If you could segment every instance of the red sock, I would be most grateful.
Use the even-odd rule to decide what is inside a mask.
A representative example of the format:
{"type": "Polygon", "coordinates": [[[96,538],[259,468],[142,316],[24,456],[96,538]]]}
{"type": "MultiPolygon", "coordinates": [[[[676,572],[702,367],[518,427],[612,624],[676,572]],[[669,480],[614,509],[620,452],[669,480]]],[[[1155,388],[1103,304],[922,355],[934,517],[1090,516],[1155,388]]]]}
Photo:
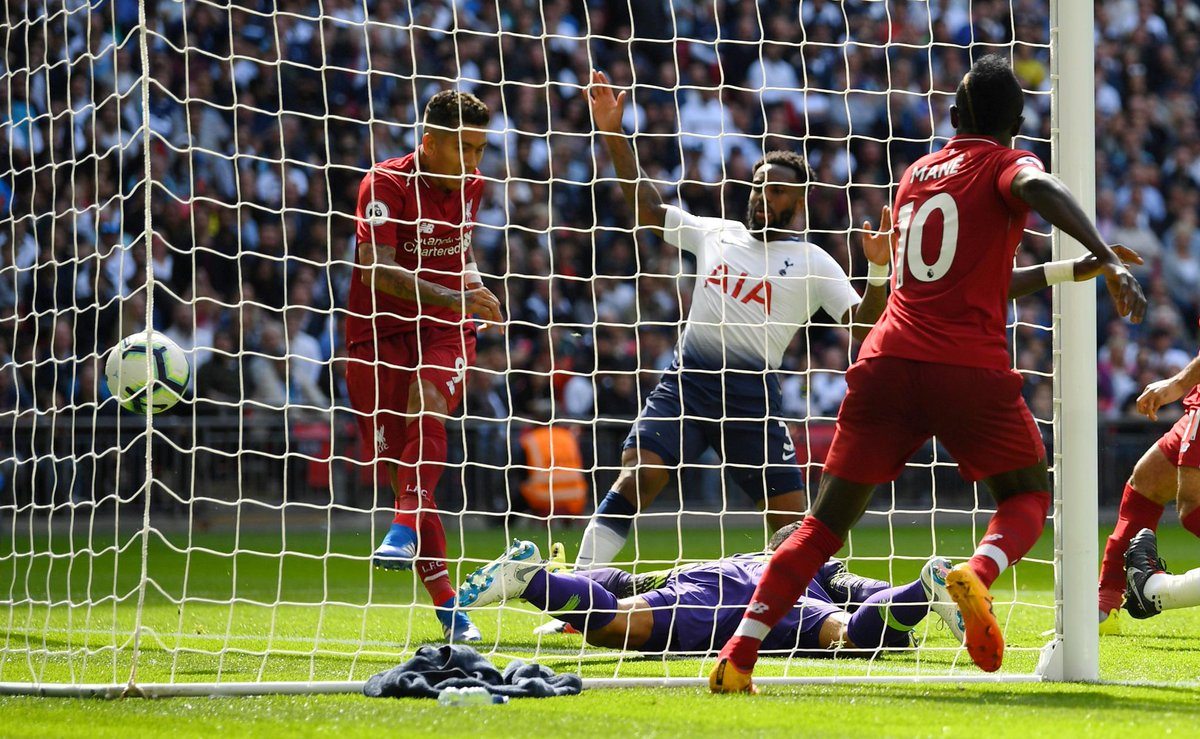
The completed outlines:
{"type": "Polygon", "coordinates": [[[395,503],[396,511],[393,521],[394,524],[401,524],[416,531],[418,527],[417,522],[417,515],[420,504],[420,498],[412,493],[406,493],[402,486],[398,492],[395,503]]]}
{"type": "Polygon", "coordinates": [[[455,596],[455,589],[450,583],[445,562],[446,550],[446,537],[433,496],[444,467],[447,454],[447,438],[443,419],[430,415],[422,415],[416,423],[409,422],[399,473],[400,487],[405,496],[420,496],[420,510],[415,517],[415,527],[418,532],[418,553],[416,571],[436,606],[455,596]]]}
{"type": "Polygon", "coordinates": [[[762,639],[779,620],[789,613],[820,567],[841,548],[843,541],[821,521],[809,515],[799,528],[773,553],[735,635],[721,650],[720,656],[729,658],[738,669],[749,670],[755,665],[762,639]]]}
{"type": "Polygon", "coordinates": [[[1200,508],[1196,508],[1185,516],[1181,516],[1180,520],[1184,528],[1196,536],[1200,538],[1200,508]]]}
{"type": "Polygon", "coordinates": [[[435,605],[440,605],[456,595],[456,588],[451,584],[445,560],[447,547],[445,531],[431,495],[423,499],[423,507],[419,516],[419,533],[418,556],[415,570],[435,605]]]}
{"type": "Polygon", "coordinates": [[[1011,496],[998,504],[997,510],[989,523],[987,531],[969,564],[986,587],[990,587],[1004,569],[1020,560],[1036,543],[1044,528],[1046,517],[1051,501],[1050,493],[1043,491],[1028,491],[1011,496]]]}
{"type": "Polygon", "coordinates": [[[396,516],[391,519],[391,523],[400,523],[416,531],[416,512],[421,506],[421,499],[411,492],[406,492],[401,482],[402,468],[397,468],[395,475],[388,475],[392,482],[392,490],[396,495],[396,516]]]}
{"type": "Polygon", "coordinates": [[[402,494],[411,494],[421,496],[432,496],[440,479],[447,455],[447,438],[443,419],[430,415],[424,415],[415,423],[410,422],[407,428],[405,443],[398,472],[399,483],[402,494]]]}
{"type": "Polygon", "coordinates": [[[1126,584],[1124,558],[1129,542],[1136,533],[1144,528],[1156,529],[1164,510],[1163,506],[1147,498],[1126,482],[1119,509],[1117,523],[1106,544],[1101,568],[1099,588],[1100,594],[1100,609],[1109,612],[1120,607],[1126,584]]]}

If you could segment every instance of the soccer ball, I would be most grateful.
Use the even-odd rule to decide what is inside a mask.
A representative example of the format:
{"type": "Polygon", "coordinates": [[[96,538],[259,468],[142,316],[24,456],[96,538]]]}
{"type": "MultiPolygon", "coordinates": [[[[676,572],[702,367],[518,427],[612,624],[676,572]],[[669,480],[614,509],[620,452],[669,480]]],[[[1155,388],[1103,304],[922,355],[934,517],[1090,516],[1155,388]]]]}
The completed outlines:
{"type": "Polygon", "coordinates": [[[135,333],[125,338],[111,350],[106,361],[105,372],[110,391],[124,409],[144,415],[147,408],[147,386],[149,386],[150,410],[155,413],[167,410],[177,403],[185,391],[191,377],[191,368],[186,354],[175,342],[158,331],[135,333]],[[147,375],[147,353],[151,354],[150,363],[151,375],[147,375]]]}

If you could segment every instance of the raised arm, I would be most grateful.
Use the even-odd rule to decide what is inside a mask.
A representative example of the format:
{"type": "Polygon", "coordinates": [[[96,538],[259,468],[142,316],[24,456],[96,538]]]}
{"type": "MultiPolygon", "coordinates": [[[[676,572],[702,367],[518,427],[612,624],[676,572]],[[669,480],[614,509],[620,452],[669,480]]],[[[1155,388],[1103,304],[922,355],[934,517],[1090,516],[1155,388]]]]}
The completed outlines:
{"type": "MultiPolygon", "coordinates": [[[[1036,292],[1052,284],[1069,281],[1079,282],[1088,281],[1100,274],[1102,267],[1101,262],[1094,255],[1088,254],[1073,260],[1063,260],[1014,269],[1010,283],[1009,299],[1016,299],[1036,292]]],[[[1120,245],[1112,245],[1112,249],[1126,266],[1143,264],[1144,260],[1137,252],[1120,245]]]]}
{"type": "Polygon", "coordinates": [[[863,251],[868,260],[868,284],[859,304],[847,311],[846,315],[842,317],[843,324],[849,326],[853,337],[861,341],[866,337],[886,306],[888,287],[888,267],[896,235],[893,228],[890,207],[884,206],[881,215],[881,222],[879,232],[874,230],[868,220],[863,222],[863,251]]]}
{"type": "Polygon", "coordinates": [[[1024,167],[1012,178],[1011,191],[1048,221],[1079,242],[1096,258],[1099,268],[1118,313],[1136,323],[1141,321],[1146,308],[1146,300],[1138,283],[1115,252],[1105,242],[1094,225],[1062,182],[1035,167],[1024,167]]]}
{"type": "Polygon", "coordinates": [[[362,268],[362,281],[366,286],[391,296],[427,305],[453,308],[465,315],[477,315],[485,321],[499,322],[503,320],[498,299],[481,284],[459,291],[421,278],[414,272],[398,265],[395,260],[395,247],[361,242],[358,247],[359,264],[362,268]]]}
{"type": "Polygon", "coordinates": [[[624,133],[621,124],[626,96],[626,92],[615,93],[605,73],[593,70],[588,95],[593,118],[612,159],[621,188],[627,202],[636,211],[638,225],[651,227],[660,237],[665,223],[666,211],[661,195],[640,169],[629,139],[624,133]]]}
{"type": "Polygon", "coordinates": [[[1200,382],[1200,356],[1194,358],[1178,373],[1172,377],[1149,384],[1137,400],[1137,411],[1153,420],[1157,420],[1157,413],[1160,408],[1181,398],[1200,382]]]}

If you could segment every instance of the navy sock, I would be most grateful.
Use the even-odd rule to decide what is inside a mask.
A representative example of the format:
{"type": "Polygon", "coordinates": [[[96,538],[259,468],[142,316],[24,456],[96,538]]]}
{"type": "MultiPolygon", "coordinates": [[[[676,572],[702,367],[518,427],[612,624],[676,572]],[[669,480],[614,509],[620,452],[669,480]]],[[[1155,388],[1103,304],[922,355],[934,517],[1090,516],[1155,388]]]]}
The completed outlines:
{"type": "Polygon", "coordinates": [[[878,649],[882,647],[906,647],[910,645],[910,632],[929,612],[928,598],[919,580],[904,585],[886,589],[871,595],[862,606],[851,616],[847,630],[847,636],[857,647],[865,649],[878,649]]]}
{"type": "Polygon", "coordinates": [[[536,574],[526,587],[522,598],[539,609],[548,612],[586,634],[589,629],[599,629],[615,620],[618,598],[597,582],[585,576],[570,573],[551,573],[542,571],[536,574]]]}
{"type": "Polygon", "coordinates": [[[610,490],[596,508],[594,518],[600,524],[624,536],[628,536],[633,519],[637,512],[636,506],[628,501],[625,497],[615,490],[610,490]]]}

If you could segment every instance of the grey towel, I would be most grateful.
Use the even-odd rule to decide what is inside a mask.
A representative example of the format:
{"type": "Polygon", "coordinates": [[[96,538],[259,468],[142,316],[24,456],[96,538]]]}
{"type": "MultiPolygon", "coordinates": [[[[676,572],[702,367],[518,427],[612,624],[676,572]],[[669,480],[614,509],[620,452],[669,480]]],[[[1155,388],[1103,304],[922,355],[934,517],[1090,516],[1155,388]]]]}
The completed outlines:
{"type": "Polygon", "coordinates": [[[492,694],[516,697],[548,697],[579,694],[582,689],[581,676],[574,674],[558,674],[543,665],[514,660],[501,672],[486,658],[469,646],[458,645],[422,646],[410,660],[394,668],[375,675],[368,680],[363,691],[367,697],[409,697],[436,698],[441,690],[452,687],[484,687],[492,694]]]}

